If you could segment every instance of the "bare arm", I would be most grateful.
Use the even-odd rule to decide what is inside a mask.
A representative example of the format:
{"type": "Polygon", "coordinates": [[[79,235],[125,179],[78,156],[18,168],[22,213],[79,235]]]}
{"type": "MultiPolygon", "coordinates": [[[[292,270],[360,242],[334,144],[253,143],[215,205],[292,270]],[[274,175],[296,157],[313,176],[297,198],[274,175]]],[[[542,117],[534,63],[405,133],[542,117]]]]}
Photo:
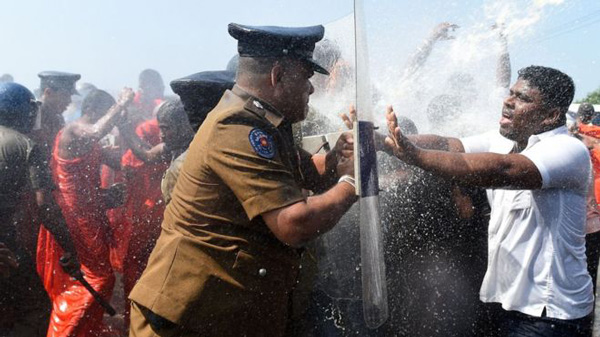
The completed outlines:
{"type": "Polygon", "coordinates": [[[341,158],[351,158],[353,155],[353,140],[352,135],[349,131],[340,135],[333,149],[326,154],[317,154],[311,156],[310,164],[315,167],[313,170],[303,169],[304,172],[316,171],[316,174],[308,175],[312,180],[311,186],[305,187],[317,193],[323,192],[332,187],[337,181],[339,177],[336,171],[338,163],[341,158]]]}
{"type": "Polygon", "coordinates": [[[408,62],[405,68],[403,76],[404,79],[408,78],[416,73],[423,65],[431,53],[433,47],[438,40],[448,40],[454,38],[449,35],[449,31],[458,28],[458,26],[447,22],[443,22],[436,26],[430,35],[417,50],[408,62]]]}
{"type": "Polygon", "coordinates": [[[403,153],[398,157],[412,164],[446,178],[452,179],[462,184],[473,185],[486,188],[536,189],[542,188],[542,177],[537,168],[531,160],[521,154],[510,154],[506,155],[491,153],[478,153],[468,154],[420,149],[405,138],[402,147],[407,150],[412,144],[414,148],[407,151],[412,153],[407,158],[403,153]]]}
{"type": "Polygon", "coordinates": [[[126,124],[127,125],[120,126],[119,129],[124,140],[127,145],[132,151],[135,156],[139,159],[145,163],[155,163],[164,160],[165,150],[165,144],[163,143],[157,144],[156,146],[152,147],[147,143],[140,139],[135,133],[133,129],[130,125],[126,124]]]}
{"type": "Polygon", "coordinates": [[[538,189],[542,187],[542,178],[540,172],[531,160],[524,156],[519,154],[474,153],[470,154],[422,149],[403,136],[399,128],[394,124],[394,120],[388,116],[388,127],[393,131],[386,140],[386,144],[393,149],[393,154],[403,161],[457,182],[464,184],[488,188],[538,189]]]}
{"type": "MultiPolygon", "coordinates": [[[[422,148],[455,152],[464,152],[464,148],[461,141],[457,138],[434,135],[409,135],[408,138],[416,145],[422,148]]],[[[375,147],[377,151],[383,151],[392,156],[392,149],[385,142],[387,136],[377,131],[374,133],[375,143],[375,147]]],[[[339,115],[343,122],[349,129],[353,129],[353,121],[356,120],[356,112],[355,107],[351,106],[348,114],[343,113],[339,115]]],[[[397,120],[394,112],[392,106],[387,106],[386,111],[386,117],[388,124],[391,122],[395,123],[393,128],[397,127],[397,120]]]]}
{"type": "Polygon", "coordinates": [[[510,56],[508,50],[507,43],[507,38],[501,25],[495,25],[492,27],[498,31],[499,38],[501,46],[501,50],[497,60],[496,77],[496,82],[498,87],[508,89],[510,85],[511,75],[511,69],[510,56]]]}
{"type": "Polygon", "coordinates": [[[121,170],[121,153],[118,147],[103,147],[101,150],[101,160],[103,164],[108,166],[114,170],[121,170]]]}
{"type": "MultiPolygon", "coordinates": [[[[262,214],[263,219],[270,229],[279,240],[291,246],[298,247],[326,232],[332,228],[357,199],[355,187],[346,182],[339,182],[326,192],[319,195],[310,197],[305,201],[301,201],[286,207],[267,212],[262,214]]],[[[349,175],[353,176],[354,170],[354,162],[349,158],[353,155],[350,153],[348,157],[340,158],[336,167],[336,171],[339,176],[349,175]]]]}
{"type": "Polygon", "coordinates": [[[464,148],[461,141],[459,139],[451,137],[446,137],[434,135],[410,135],[406,137],[417,146],[424,149],[436,150],[453,152],[460,153],[464,153],[464,148]]]}
{"type": "Polygon", "coordinates": [[[298,247],[330,230],[357,199],[354,187],[349,184],[343,182],[337,184],[328,191],[321,195],[310,197],[305,201],[298,202],[289,206],[262,214],[264,221],[277,238],[281,241],[291,246],[298,247]]]}
{"type": "Polygon", "coordinates": [[[92,125],[75,123],[71,130],[70,130],[76,141],[83,139],[93,142],[97,142],[98,141],[112,130],[116,123],[122,116],[124,112],[132,101],[134,96],[133,90],[129,88],[124,88],[121,92],[118,102],[111,107],[105,115],[92,125]]]}

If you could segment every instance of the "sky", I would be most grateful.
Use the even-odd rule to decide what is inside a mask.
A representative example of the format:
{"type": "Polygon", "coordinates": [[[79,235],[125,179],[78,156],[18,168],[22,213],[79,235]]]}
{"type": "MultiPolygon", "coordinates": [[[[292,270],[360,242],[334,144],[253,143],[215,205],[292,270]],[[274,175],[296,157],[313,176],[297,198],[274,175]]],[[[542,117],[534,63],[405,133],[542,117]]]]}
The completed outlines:
{"type": "MultiPolygon", "coordinates": [[[[21,0],[0,2],[0,21],[4,27],[0,60],[0,73],[11,73],[16,81],[34,90],[38,85],[37,73],[44,70],[56,70],[81,73],[83,82],[90,82],[101,88],[113,91],[123,86],[136,87],[138,73],[145,68],[153,68],[161,72],[166,82],[199,71],[223,69],[236,51],[236,42],[227,34],[227,24],[231,22],[258,25],[304,26],[330,23],[353,13],[354,3],[348,0],[241,0],[219,1],[185,0],[108,0],[102,1],[48,0],[21,0]]],[[[576,99],[600,87],[600,0],[503,0],[491,1],[457,0],[404,1],[398,0],[364,0],[369,43],[370,62],[388,67],[401,62],[429,33],[437,23],[447,21],[459,24],[458,34],[501,20],[507,23],[513,73],[519,68],[532,64],[551,66],[563,70],[574,78],[577,88],[576,99]]]]}

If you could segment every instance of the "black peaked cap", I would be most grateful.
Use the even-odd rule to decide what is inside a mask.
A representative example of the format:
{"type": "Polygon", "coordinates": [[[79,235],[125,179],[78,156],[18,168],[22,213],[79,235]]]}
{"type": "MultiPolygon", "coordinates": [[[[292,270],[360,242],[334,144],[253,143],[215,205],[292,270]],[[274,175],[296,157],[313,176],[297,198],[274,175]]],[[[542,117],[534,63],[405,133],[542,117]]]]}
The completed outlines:
{"type": "Polygon", "coordinates": [[[230,23],[228,27],[228,33],[238,41],[238,52],[241,57],[292,57],[302,59],[306,61],[313,66],[314,71],[328,75],[328,71],[316,62],[313,58],[313,53],[316,43],[322,39],[324,35],[324,27],[321,25],[305,27],[254,26],[241,25],[234,23],[230,23]]]}
{"type": "Polygon", "coordinates": [[[72,73],[53,71],[44,71],[37,74],[40,79],[40,86],[43,88],[48,87],[57,90],[64,89],[69,90],[73,94],[77,95],[79,94],[75,88],[75,82],[81,78],[81,75],[72,73]]]}

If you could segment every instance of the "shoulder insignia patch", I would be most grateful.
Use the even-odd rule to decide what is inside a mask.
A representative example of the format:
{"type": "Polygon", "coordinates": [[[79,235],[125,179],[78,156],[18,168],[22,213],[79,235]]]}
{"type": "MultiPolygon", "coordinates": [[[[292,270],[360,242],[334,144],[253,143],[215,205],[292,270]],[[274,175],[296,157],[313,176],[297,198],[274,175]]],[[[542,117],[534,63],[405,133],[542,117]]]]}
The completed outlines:
{"type": "Polygon", "coordinates": [[[257,154],[262,157],[268,159],[274,158],[275,154],[276,147],[272,136],[268,134],[259,128],[255,128],[250,131],[249,136],[249,140],[252,147],[257,154]]]}

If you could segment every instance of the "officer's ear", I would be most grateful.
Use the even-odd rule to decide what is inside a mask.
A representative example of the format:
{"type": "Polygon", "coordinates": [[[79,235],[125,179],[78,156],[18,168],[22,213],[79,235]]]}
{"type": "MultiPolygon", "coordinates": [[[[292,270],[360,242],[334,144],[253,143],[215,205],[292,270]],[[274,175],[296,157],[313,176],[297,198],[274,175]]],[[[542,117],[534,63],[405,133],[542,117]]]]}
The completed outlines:
{"type": "Polygon", "coordinates": [[[275,87],[282,81],[284,70],[282,64],[279,62],[275,62],[275,63],[271,69],[271,84],[274,88],[275,87]]]}
{"type": "Polygon", "coordinates": [[[51,94],[55,91],[51,88],[48,87],[43,90],[42,96],[44,96],[53,95],[51,94]]]}

